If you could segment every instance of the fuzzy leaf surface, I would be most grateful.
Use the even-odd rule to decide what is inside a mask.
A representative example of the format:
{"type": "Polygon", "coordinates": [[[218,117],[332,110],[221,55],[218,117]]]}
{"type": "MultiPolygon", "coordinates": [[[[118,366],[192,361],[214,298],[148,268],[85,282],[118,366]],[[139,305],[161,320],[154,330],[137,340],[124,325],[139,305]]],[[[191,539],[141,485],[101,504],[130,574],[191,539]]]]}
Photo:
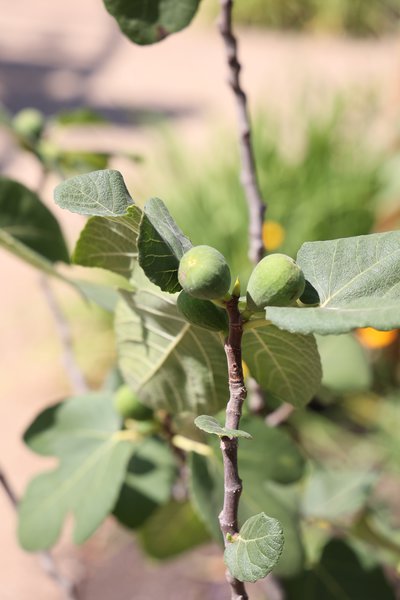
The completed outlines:
{"type": "Polygon", "coordinates": [[[254,582],[265,577],[270,573],[280,558],[283,549],[284,539],[282,528],[280,524],[277,520],[267,516],[264,512],[252,517],[245,522],[241,528],[239,533],[232,542],[228,542],[225,549],[224,556],[225,562],[231,574],[240,581],[254,582]]]}
{"type": "Polygon", "coordinates": [[[200,0],[103,0],[107,10],[116,20],[123,33],[132,41],[138,44],[152,44],[160,41],[169,35],[183,29],[190,23],[198,8],[200,0]]]}
{"type": "Polygon", "coordinates": [[[41,201],[35,193],[21,183],[5,177],[0,177],[0,233],[7,235],[0,237],[0,245],[10,250],[11,243],[6,241],[11,238],[16,241],[15,247],[24,246],[48,261],[52,263],[58,261],[69,263],[69,253],[58,221],[50,211],[41,201]]]}
{"type": "Polygon", "coordinates": [[[263,389],[270,393],[283,402],[287,402],[296,407],[302,407],[309,402],[320,386],[322,375],[320,360],[314,336],[295,335],[279,329],[271,324],[259,322],[252,324],[251,320],[244,332],[242,350],[244,359],[252,375],[263,389]]]}
{"type": "Polygon", "coordinates": [[[345,333],[359,327],[373,327],[377,329],[386,330],[400,327],[400,231],[396,231],[327,241],[304,243],[297,256],[297,261],[303,271],[306,278],[318,292],[321,303],[319,307],[302,308],[288,307],[267,307],[266,318],[282,329],[303,334],[318,333],[323,335],[345,333]]]}
{"type": "Polygon", "coordinates": [[[121,173],[115,170],[100,170],[67,179],[58,185],[55,190],[55,202],[61,207],[69,210],[73,212],[85,215],[112,217],[125,215],[128,209],[133,203],[128,191],[121,173]]]}
{"type": "Polygon", "coordinates": [[[144,208],[144,216],[141,223],[138,241],[139,257],[139,263],[148,278],[163,291],[174,293],[180,291],[182,288],[178,280],[178,271],[180,259],[192,246],[191,242],[183,233],[176,224],[162,200],[153,197],[146,204],[144,208]]]}
{"type": "Polygon", "coordinates": [[[206,415],[201,415],[196,418],[194,422],[197,427],[205,432],[210,434],[214,434],[220,437],[225,436],[231,438],[244,438],[251,439],[251,435],[245,431],[242,430],[228,429],[226,427],[222,427],[216,419],[210,416],[206,415]]]}
{"type": "Polygon", "coordinates": [[[118,217],[90,217],[81,233],[75,248],[72,259],[74,263],[84,266],[103,268],[117,273],[127,278],[131,276],[138,255],[137,240],[142,212],[138,206],[129,206],[125,214],[118,217]]]}
{"type": "Polygon", "coordinates": [[[26,432],[25,441],[32,450],[43,455],[56,456],[60,464],[54,469],[37,476],[30,482],[19,506],[19,519],[18,534],[21,545],[28,551],[36,551],[49,548],[57,541],[65,518],[69,513],[73,514],[75,523],[73,536],[75,544],[83,542],[93,533],[113,508],[124,480],[127,466],[135,446],[131,441],[120,435],[120,420],[113,408],[111,394],[99,393],[71,398],[41,413],[26,432]]]}
{"type": "Polygon", "coordinates": [[[119,367],[125,379],[137,393],[143,403],[156,408],[163,408],[174,414],[186,411],[197,414],[218,412],[225,405],[229,395],[227,383],[228,379],[225,355],[221,338],[217,334],[187,323],[177,310],[175,298],[159,291],[155,285],[132,294],[121,291],[122,299],[119,304],[116,317],[117,350],[119,367]]]}

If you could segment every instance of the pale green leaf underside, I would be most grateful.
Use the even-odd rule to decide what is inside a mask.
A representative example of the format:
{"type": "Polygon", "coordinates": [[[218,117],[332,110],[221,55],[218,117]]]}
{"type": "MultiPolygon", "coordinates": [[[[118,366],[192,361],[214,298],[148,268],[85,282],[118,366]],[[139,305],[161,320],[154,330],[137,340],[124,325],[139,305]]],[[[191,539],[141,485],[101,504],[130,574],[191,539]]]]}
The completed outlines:
{"type": "Polygon", "coordinates": [[[287,402],[296,407],[301,407],[309,402],[320,386],[322,374],[317,346],[313,336],[295,335],[281,330],[270,324],[256,321],[257,323],[248,322],[243,338],[243,358],[249,368],[250,372],[263,389],[270,393],[283,402],[287,402]]]}
{"type": "Polygon", "coordinates": [[[125,215],[117,217],[93,217],[89,219],[81,233],[73,254],[73,262],[83,266],[103,268],[117,273],[127,278],[131,276],[134,265],[137,258],[137,239],[142,212],[138,206],[129,206],[125,215]]]}
{"type": "Polygon", "coordinates": [[[39,475],[31,481],[19,506],[19,519],[18,534],[21,545],[27,550],[34,551],[50,548],[57,540],[66,516],[71,512],[74,517],[74,542],[80,543],[87,539],[96,529],[113,508],[124,480],[128,462],[135,446],[132,442],[118,437],[119,421],[112,407],[112,397],[108,394],[91,394],[68,400],[53,409],[53,416],[39,428],[32,426],[27,432],[25,440],[36,451],[42,454],[58,456],[60,463],[56,469],[39,475]]]}
{"type": "Polygon", "coordinates": [[[267,318],[280,328],[293,332],[329,334],[344,333],[358,327],[370,326],[384,330],[400,327],[400,232],[397,231],[321,242],[304,243],[298,254],[297,261],[303,270],[307,280],[312,284],[319,294],[321,306],[312,308],[270,307],[266,309],[267,318]]]}
{"type": "Polygon", "coordinates": [[[112,16],[114,16],[124,34],[137,44],[151,44],[160,41],[169,35],[182,29],[190,23],[197,10],[200,0],[104,0],[105,6],[112,16]]]}
{"type": "Polygon", "coordinates": [[[133,202],[130,196],[121,173],[115,170],[101,170],[70,178],[64,181],[57,186],[55,190],[55,201],[61,207],[80,214],[86,215],[111,217],[124,215],[133,202]]]}
{"type": "Polygon", "coordinates": [[[123,299],[118,306],[116,320],[117,350],[119,367],[125,379],[137,392],[144,403],[157,408],[165,408],[174,414],[184,411],[200,414],[204,412],[215,413],[225,406],[229,395],[227,382],[228,378],[225,355],[220,337],[216,334],[187,323],[177,310],[174,297],[162,293],[152,285],[151,288],[132,294],[121,292],[123,299]]]}
{"type": "Polygon", "coordinates": [[[251,435],[245,431],[226,428],[221,426],[216,419],[210,416],[206,415],[202,415],[197,417],[194,421],[195,425],[200,429],[210,434],[214,434],[221,437],[238,438],[244,438],[251,439],[251,435]]]}
{"type": "Polygon", "coordinates": [[[144,215],[140,227],[140,232],[138,241],[139,257],[139,263],[148,278],[163,291],[174,293],[182,289],[178,279],[178,271],[180,259],[192,246],[191,242],[178,227],[162,200],[153,197],[146,204],[144,208],[144,215]]]}
{"type": "Polygon", "coordinates": [[[268,517],[265,513],[260,513],[247,520],[243,525],[239,533],[232,542],[227,542],[224,555],[225,562],[231,574],[240,581],[254,582],[265,577],[270,573],[276,564],[280,557],[283,549],[284,540],[282,528],[278,520],[268,517]]]}

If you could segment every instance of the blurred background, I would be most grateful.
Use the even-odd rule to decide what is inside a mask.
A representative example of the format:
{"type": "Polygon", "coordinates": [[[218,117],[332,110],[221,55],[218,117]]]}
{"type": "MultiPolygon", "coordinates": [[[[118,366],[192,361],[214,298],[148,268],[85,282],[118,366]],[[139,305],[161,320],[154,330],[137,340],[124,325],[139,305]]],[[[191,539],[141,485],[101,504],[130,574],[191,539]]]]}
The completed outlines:
{"type": "MultiPolygon", "coordinates": [[[[160,196],[194,243],[206,242],[222,251],[244,280],[248,275],[245,201],[239,184],[234,103],[226,83],[225,54],[215,25],[217,1],[206,0],[191,27],[156,46],[136,47],[123,37],[99,0],[52,2],[45,0],[0,2],[0,104],[3,117],[0,129],[0,172],[36,190],[60,221],[72,249],[84,221],[82,217],[61,211],[53,202],[52,192],[61,177],[109,166],[122,171],[134,199],[141,205],[149,196],[160,196]],[[38,109],[46,119],[40,142],[41,161],[9,125],[10,119],[27,107],[38,109]],[[43,160],[50,168],[43,178],[43,160]]],[[[265,227],[267,250],[278,250],[294,256],[303,241],[341,237],[399,228],[400,218],[400,1],[394,0],[237,0],[235,16],[238,29],[244,88],[248,92],[261,187],[269,205],[265,227]]],[[[63,367],[60,338],[38,273],[11,255],[0,250],[1,298],[0,465],[19,497],[31,476],[52,461],[34,456],[21,442],[21,435],[38,411],[73,391],[63,367]]],[[[73,547],[68,530],[53,553],[62,573],[78,583],[80,599],[224,598],[223,565],[214,545],[160,564],[148,561],[129,535],[110,519],[84,546],[73,547]],[[183,580],[182,589],[174,589],[177,576],[183,580]]],[[[400,418],[395,400],[382,412],[379,397],[398,387],[398,332],[385,337],[370,331],[351,336],[350,346],[339,350],[350,364],[359,359],[357,371],[334,373],[336,363],[328,358],[333,346],[322,348],[326,357],[325,392],[320,399],[323,410],[344,410],[354,429],[374,427],[394,441],[393,419],[400,418]]],[[[15,513],[6,495],[0,492],[0,554],[2,558],[1,600],[62,599],[61,589],[45,571],[47,557],[26,554],[17,545],[15,513]]],[[[112,322],[107,312],[84,305],[75,295],[56,285],[54,290],[70,323],[78,363],[92,387],[100,385],[114,358],[112,322]]],[[[399,492],[398,483],[388,478],[389,501],[399,492]]],[[[253,598],[265,598],[265,591],[255,589],[253,598]]]]}

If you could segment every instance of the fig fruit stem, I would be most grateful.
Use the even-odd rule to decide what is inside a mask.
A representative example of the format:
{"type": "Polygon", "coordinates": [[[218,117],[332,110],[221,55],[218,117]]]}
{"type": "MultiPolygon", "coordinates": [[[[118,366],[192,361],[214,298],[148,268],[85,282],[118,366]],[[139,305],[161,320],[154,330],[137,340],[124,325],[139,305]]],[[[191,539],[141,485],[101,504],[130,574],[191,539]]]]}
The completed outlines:
{"type": "Polygon", "coordinates": [[[228,81],[233,93],[236,105],[239,136],[241,171],[241,182],[247,202],[249,214],[249,257],[252,263],[257,264],[264,255],[264,245],[262,235],[262,229],[266,207],[266,203],[262,197],[257,177],[256,164],[252,144],[252,138],[250,120],[247,104],[247,97],[241,85],[240,76],[241,66],[238,59],[238,45],[232,29],[232,16],[233,0],[220,0],[220,7],[219,30],[224,42],[225,49],[229,72],[228,81]]]}
{"type": "MultiPolygon", "coordinates": [[[[241,345],[243,333],[243,322],[238,306],[239,296],[233,296],[226,304],[229,320],[229,332],[224,345],[228,368],[230,397],[226,409],[225,427],[231,429],[238,429],[242,412],[242,406],[247,394],[242,367],[242,352],[241,345]]],[[[238,516],[238,510],[240,497],[242,490],[242,482],[239,475],[238,466],[238,439],[222,436],[220,444],[223,458],[224,474],[224,498],[223,507],[219,517],[219,521],[225,544],[229,543],[227,537],[239,533],[238,516]]],[[[231,589],[231,600],[247,600],[248,596],[245,589],[244,583],[236,579],[227,570],[226,577],[231,589]]]]}

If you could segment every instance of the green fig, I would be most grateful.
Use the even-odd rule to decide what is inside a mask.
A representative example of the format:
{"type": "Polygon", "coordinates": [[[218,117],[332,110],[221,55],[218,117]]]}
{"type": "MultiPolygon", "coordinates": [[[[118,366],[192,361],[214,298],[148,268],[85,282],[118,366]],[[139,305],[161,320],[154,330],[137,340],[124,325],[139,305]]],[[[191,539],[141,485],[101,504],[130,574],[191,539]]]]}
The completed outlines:
{"type": "Polygon", "coordinates": [[[249,279],[246,296],[248,309],[252,311],[258,311],[263,309],[267,306],[287,306],[293,303],[300,297],[304,290],[305,284],[305,280],[303,272],[292,258],[283,254],[271,254],[262,259],[255,267],[249,279]]]}
{"type": "Polygon", "coordinates": [[[223,298],[229,290],[231,279],[230,269],[223,255],[217,249],[204,245],[200,245],[192,248],[184,254],[180,261],[178,273],[178,278],[183,290],[195,298],[206,299],[214,299],[223,298]]]}
{"type": "Polygon", "coordinates": [[[32,142],[36,141],[41,137],[45,124],[45,119],[43,114],[39,110],[32,108],[26,108],[17,113],[12,120],[12,126],[17,135],[32,142]]]}
{"type": "Polygon", "coordinates": [[[149,420],[153,417],[153,413],[152,409],[144,405],[139,399],[135,393],[130,387],[129,385],[124,385],[119,387],[114,396],[114,406],[117,412],[125,419],[130,418],[139,421],[144,421],[149,420]]]}
{"type": "Polygon", "coordinates": [[[228,328],[228,318],[225,310],[217,306],[208,300],[204,300],[193,297],[183,290],[179,294],[177,301],[177,307],[186,320],[194,325],[202,327],[210,330],[219,331],[226,331],[228,328]]]}

